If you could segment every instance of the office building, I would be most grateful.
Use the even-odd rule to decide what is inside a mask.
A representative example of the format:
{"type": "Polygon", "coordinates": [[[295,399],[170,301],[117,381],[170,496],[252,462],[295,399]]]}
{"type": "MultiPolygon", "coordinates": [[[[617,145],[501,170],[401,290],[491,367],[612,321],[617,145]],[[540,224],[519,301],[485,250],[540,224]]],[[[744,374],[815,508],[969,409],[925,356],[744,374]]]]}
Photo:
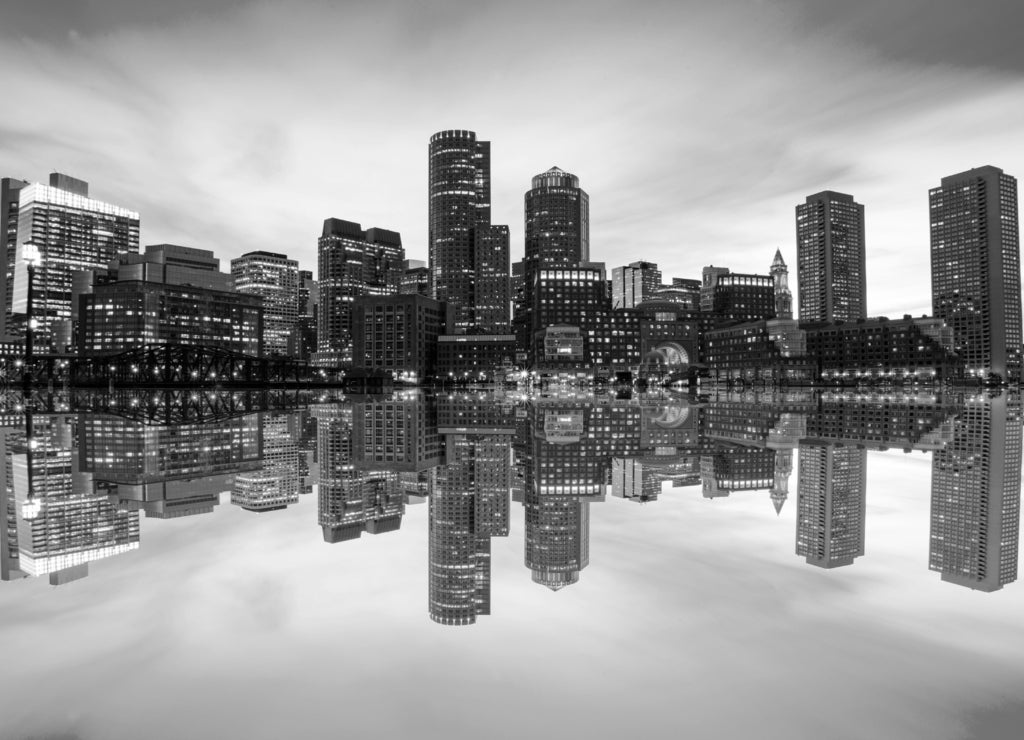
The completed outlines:
{"type": "Polygon", "coordinates": [[[428,150],[428,241],[431,293],[433,298],[451,305],[454,312],[454,328],[457,333],[507,333],[509,321],[509,252],[507,227],[491,227],[491,206],[490,142],[478,140],[474,132],[465,130],[446,130],[434,134],[430,139],[428,150]]]}
{"type": "Polygon", "coordinates": [[[231,260],[231,273],[236,291],[242,294],[259,296],[263,302],[263,350],[266,355],[287,354],[289,337],[294,331],[299,315],[299,277],[298,262],[280,254],[262,251],[253,251],[231,260]]]}
{"type": "Polygon", "coordinates": [[[189,345],[221,348],[254,356],[262,356],[263,301],[256,296],[189,286],[136,280],[120,281],[96,285],[91,292],[79,295],[78,314],[79,351],[83,353],[116,352],[152,344],[189,345]]]}
{"type": "Polygon", "coordinates": [[[538,270],[549,268],[571,268],[590,261],[589,228],[589,195],[579,187],[579,178],[557,167],[553,167],[547,171],[532,178],[531,189],[524,195],[525,246],[524,259],[513,268],[515,301],[514,316],[516,332],[523,347],[529,342],[530,312],[535,309],[532,291],[538,270]]]}
{"type": "Polygon", "coordinates": [[[4,271],[3,278],[0,282],[0,304],[3,312],[0,316],[0,336],[8,336],[12,330],[11,317],[15,259],[17,250],[18,217],[20,192],[29,182],[10,178],[1,178],[0,183],[0,248],[4,261],[4,271]]]}
{"type": "Polygon", "coordinates": [[[322,234],[318,243],[319,306],[317,330],[317,349],[320,363],[330,364],[352,362],[352,304],[356,297],[390,295],[398,292],[405,258],[400,235],[396,232],[378,228],[362,229],[360,224],[333,218],[325,219],[322,234]]]}
{"type": "Polygon", "coordinates": [[[831,191],[824,191],[807,197],[805,203],[796,206],[797,261],[799,302],[799,320],[806,321],[853,320],[867,316],[866,299],[864,208],[849,195],[831,191]]]}
{"type": "Polygon", "coordinates": [[[301,488],[298,441],[298,414],[289,411],[282,413],[260,413],[255,415],[262,432],[262,456],[259,469],[236,474],[231,495],[231,502],[248,511],[263,512],[281,509],[298,502],[301,488]]]}
{"type": "Polygon", "coordinates": [[[121,254],[139,252],[139,217],[137,212],[89,198],[88,183],[57,173],[50,175],[50,184],[32,183],[21,188],[19,196],[17,245],[13,268],[12,313],[30,317],[37,325],[34,337],[37,350],[68,351],[72,344],[72,277],[76,271],[104,268],[121,254]],[[29,269],[24,257],[33,252],[38,252],[38,263],[32,271],[31,307],[29,291],[29,269]]]}
{"type": "Polygon", "coordinates": [[[702,272],[702,282],[700,298],[700,310],[708,315],[716,326],[730,323],[774,318],[776,314],[776,302],[775,279],[770,275],[747,274],[735,273],[724,267],[706,266],[702,272]]]}
{"type": "Polygon", "coordinates": [[[430,297],[429,270],[425,262],[421,260],[406,260],[404,264],[404,270],[398,292],[405,294],[418,294],[426,297],[430,297]]]}
{"type": "Polygon", "coordinates": [[[384,296],[365,296],[356,299],[352,304],[353,363],[355,367],[389,370],[395,379],[412,383],[418,383],[433,375],[437,359],[438,338],[446,333],[452,321],[452,312],[445,304],[417,294],[396,294],[384,296]]]}
{"type": "Polygon", "coordinates": [[[611,281],[612,305],[613,309],[630,308],[638,306],[641,302],[654,298],[661,288],[662,274],[655,263],[637,261],[626,266],[613,268],[611,281]]]}
{"type": "Polygon", "coordinates": [[[932,313],[953,328],[955,349],[963,357],[968,375],[983,377],[993,374],[1011,380],[1019,380],[1021,351],[1020,246],[1016,179],[996,167],[985,166],[942,178],[940,186],[930,191],[932,313]]]}

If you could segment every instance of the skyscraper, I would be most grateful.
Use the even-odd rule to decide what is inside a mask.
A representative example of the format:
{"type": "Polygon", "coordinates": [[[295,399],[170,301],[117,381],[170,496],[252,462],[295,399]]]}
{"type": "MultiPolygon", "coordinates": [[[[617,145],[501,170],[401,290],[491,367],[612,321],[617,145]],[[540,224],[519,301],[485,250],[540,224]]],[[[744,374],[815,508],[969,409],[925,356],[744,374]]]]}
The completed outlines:
{"type": "Polygon", "coordinates": [[[350,362],[352,358],[351,315],[354,298],[366,295],[387,295],[397,293],[404,270],[403,264],[405,257],[400,235],[396,232],[375,227],[362,231],[360,224],[330,217],[325,220],[318,246],[319,305],[317,331],[317,348],[322,360],[329,362],[350,362]]]}
{"type": "Polygon", "coordinates": [[[0,247],[4,262],[4,272],[3,279],[0,283],[0,304],[2,308],[2,325],[0,325],[0,336],[6,336],[10,330],[12,296],[17,240],[19,202],[20,190],[30,183],[12,178],[2,178],[0,182],[0,247]]]}
{"type": "Polygon", "coordinates": [[[264,311],[263,328],[263,350],[265,354],[287,354],[288,337],[293,331],[299,315],[299,296],[298,291],[299,279],[298,262],[282,254],[259,251],[253,251],[231,260],[231,269],[235,290],[240,293],[260,296],[263,300],[264,311]]]}
{"type": "Polygon", "coordinates": [[[824,191],[807,197],[806,202],[796,207],[797,257],[799,301],[799,320],[806,321],[853,320],[866,317],[864,208],[849,195],[831,191],[824,191]]]}
{"type": "Polygon", "coordinates": [[[537,274],[542,268],[573,267],[589,261],[589,195],[579,187],[579,177],[553,166],[547,171],[532,177],[531,189],[524,195],[525,246],[524,259],[513,268],[521,289],[517,292],[514,319],[520,344],[524,346],[529,342],[530,314],[534,309],[534,289],[537,274]]]}
{"type": "Polygon", "coordinates": [[[28,270],[24,259],[27,245],[33,245],[38,251],[40,261],[34,272],[31,300],[31,317],[38,323],[34,339],[39,350],[47,346],[62,351],[71,341],[72,274],[77,271],[103,268],[121,254],[138,252],[139,232],[139,215],[133,211],[88,198],[88,183],[57,173],[52,173],[49,186],[35,183],[21,187],[19,199],[17,245],[13,268],[12,313],[27,314],[29,309],[28,270]]]}
{"type": "Polygon", "coordinates": [[[432,135],[429,144],[428,220],[429,242],[429,263],[432,297],[453,306],[456,333],[504,333],[509,322],[508,227],[491,227],[490,142],[477,140],[475,132],[463,130],[445,130],[432,135]]]}
{"type": "Polygon", "coordinates": [[[981,376],[993,373],[1005,378],[1019,378],[1022,335],[1021,322],[1019,231],[1016,179],[996,167],[985,166],[942,178],[940,187],[930,190],[931,268],[933,316],[943,319],[954,330],[954,346],[964,359],[968,373],[981,376]]]}

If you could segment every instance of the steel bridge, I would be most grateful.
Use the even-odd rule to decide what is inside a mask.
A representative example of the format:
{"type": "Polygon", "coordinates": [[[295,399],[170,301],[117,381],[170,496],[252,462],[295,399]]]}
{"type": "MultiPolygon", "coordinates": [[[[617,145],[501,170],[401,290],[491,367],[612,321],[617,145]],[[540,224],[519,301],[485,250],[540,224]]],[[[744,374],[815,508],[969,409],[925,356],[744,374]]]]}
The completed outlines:
{"type": "Polygon", "coordinates": [[[72,357],[69,364],[68,383],[73,386],[105,386],[110,384],[137,387],[178,386],[246,386],[280,384],[307,384],[324,380],[326,376],[306,362],[287,357],[256,357],[215,347],[160,344],[143,346],[111,355],[72,357]]]}

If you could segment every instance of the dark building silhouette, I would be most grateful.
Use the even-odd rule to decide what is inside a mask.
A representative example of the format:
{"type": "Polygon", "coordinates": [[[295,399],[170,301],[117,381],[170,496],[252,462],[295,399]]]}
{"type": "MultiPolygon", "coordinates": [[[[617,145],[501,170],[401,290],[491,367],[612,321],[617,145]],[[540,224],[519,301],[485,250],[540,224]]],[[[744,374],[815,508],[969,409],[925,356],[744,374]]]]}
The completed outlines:
{"type": "Polygon", "coordinates": [[[317,334],[318,359],[323,365],[352,361],[352,305],[355,298],[362,296],[377,296],[397,293],[404,270],[403,265],[405,257],[400,235],[396,232],[378,228],[371,228],[363,231],[360,224],[330,217],[325,220],[318,246],[319,303],[317,334]]]}
{"type": "Polygon", "coordinates": [[[857,447],[810,444],[800,443],[798,457],[798,482],[796,554],[806,558],[809,564],[824,568],[831,568],[849,565],[865,552],[865,522],[866,450],[857,447]]]}
{"type": "Polygon", "coordinates": [[[776,311],[775,279],[770,275],[732,273],[728,268],[708,266],[703,269],[700,303],[701,311],[710,315],[715,325],[733,322],[761,320],[775,318],[776,311]]]}
{"type": "Polygon", "coordinates": [[[964,359],[968,373],[983,377],[993,373],[1005,379],[1016,379],[1020,377],[1021,331],[1021,297],[1019,228],[1016,179],[996,167],[985,166],[942,178],[941,185],[930,192],[932,310],[935,316],[953,328],[955,349],[964,359]]]}
{"type": "Polygon", "coordinates": [[[1019,551],[1022,439],[1020,398],[1002,395],[993,399],[975,398],[967,401],[956,420],[953,441],[934,453],[932,464],[931,518],[929,568],[942,573],[942,580],[981,591],[995,591],[1016,580],[1019,551]]]}
{"type": "Polygon", "coordinates": [[[404,270],[399,288],[399,292],[405,294],[418,294],[426,297],[430,297],[429,270],[425,262],[418,260],[406,260],[404,264],[404,270]]]}
{"type": "Polygon", "coordinates": [[[824,191],[807,197],[806,202],[796,206],[797,265],[800,308],[799,319],[805,321],[853,320],[867,316],[865,262],[864,208],[849,195],[832,191],[824,191]]]}
{"type": "Polygon", "coordinates": [[[445,130],[432,135],[428,149],[428,197],[429,263],[432,298],[451,305],[454,312],[454,330],[459,333],[507,333],[509,324],[509,250],[507,226],[491,226],[491,209],[490,142],[478,140],[474,132],[463,130],[445,130]]]}

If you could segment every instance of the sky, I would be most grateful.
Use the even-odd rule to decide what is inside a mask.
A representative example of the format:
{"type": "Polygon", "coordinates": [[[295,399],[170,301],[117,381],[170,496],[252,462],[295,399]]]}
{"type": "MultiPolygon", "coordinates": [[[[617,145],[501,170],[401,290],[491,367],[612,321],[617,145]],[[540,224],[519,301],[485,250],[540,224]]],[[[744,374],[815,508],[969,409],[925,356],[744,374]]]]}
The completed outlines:
{"type": "Polygon", "coordinates": [[[1024,640],[1020,640],[1024,587],[1019,581],[991,594],[951,585],[928,569],[931,455],[894,451],[868,453],[865,553],[851,566],[824,571],[795,554],[797,459],[782,513],[777,516],[766,491],[735,491],[728,498],[704,499],[699,487],[665,488],[657,502],[641,505],[613,497],[590,505],[590,562],[577,583],[555,593],[533,582],[523,562],[523,507],[512,504],[510,536],[492,539],[492,611],[471,627],[442,627],[428,619],[428,506],[408,506],[399,531],[332,545],[322,542],[314,492],[286,510],[256,516],[224,501],[210,514],[174,520],[142,519],[140,549],[92,563],[88,578],[54,589],[42,578],[0,584],[0,636],[5,668],[0,674],[0,735],[18,740],[72,740],[203,737],[513,738],[566,736],[589,738],[759,737],[765,740],[895,738],[1017,738],[1024,713],[1024,640]]]}
{"type": "Polygon", "coordinates": [[[591,199],[591,256],[611,268],[641,258],[659,263],[665,277],[698,277],[704,264],[725,265],[736,271],[765,273],[780,247],[795,285],[795,205],[827,188],[849,193],[865,206],[869,314],[895,316],[930,312],[927,191],[944,176],[989,163],[1024,177],[1024,55],[1018,41],[1024,10],[1016,0],[935,0],[660,2],[351,2],[254,0],[154,2],[127,0],[52,0],[46,3],[5,3],[0,11],[0,59],[4,91],[0,105],[0,175],[42,182],[54,170],[89,180],[93,197],[140,211],[142,244],[168,242],[213,250],[223,261],[255,249],[284,252],[316,271],[316,241],[325,218],[335,217],[400,231],[408,258],[427,258],[427,144],[431,133],[448,128],[470,129],[492,144],[493,221],[510,225],[512,260],[523,254],[523,197],[532,176],[556,165],[577,175],[591,199]]]}

